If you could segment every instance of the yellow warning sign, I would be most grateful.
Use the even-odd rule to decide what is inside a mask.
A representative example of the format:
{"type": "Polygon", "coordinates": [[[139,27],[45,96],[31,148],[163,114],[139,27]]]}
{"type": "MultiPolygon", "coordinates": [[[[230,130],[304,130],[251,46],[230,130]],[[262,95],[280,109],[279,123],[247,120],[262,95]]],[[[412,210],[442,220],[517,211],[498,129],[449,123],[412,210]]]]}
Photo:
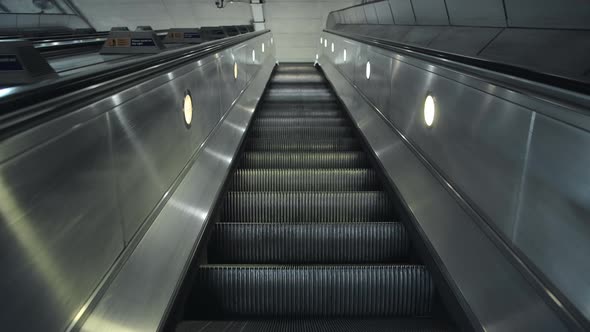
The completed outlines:
{"type": "Polygon", "coordinates": [[[107,47],[130,47],[130,38],[109,38],[106,42],[107,47]]]}

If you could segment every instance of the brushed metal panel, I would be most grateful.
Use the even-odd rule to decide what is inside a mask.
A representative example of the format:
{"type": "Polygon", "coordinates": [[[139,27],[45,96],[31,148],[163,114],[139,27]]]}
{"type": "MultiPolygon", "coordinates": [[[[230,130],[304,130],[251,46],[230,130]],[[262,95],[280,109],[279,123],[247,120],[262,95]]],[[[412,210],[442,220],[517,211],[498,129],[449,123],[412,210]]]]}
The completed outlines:
{"type": "Polygon", "coordinates": [[[507,24],[504,9],[503,0],[445,0],[451,24],[453,25],[474,26],[506,27],[507,24]]]}
{"type": "Polygon", "coordinates": [[[574,29],[586,29],[590,28],[590,2],[577,0],[505,0],[505,4],[508,18],[508,26],[513,27],[553,28],[574,29]]]}
{"type": "Polygon", "coordinates": [[[428,47],[434,49],[445,51],[451,53],[472,56],[477,56],[481,50],[483,50],[498,34],[503,29],[499,28],[489,28],[467,27],[451,27],[443,31],[433,40],[429,43],[428,47]]]}
{"type": "Polygon", "coordinates": [[[366,23],[369,24],[379,24],[378,18],[375,6],[374,5],[369,3],[369,4],[362,6],[364,10],[366,18],[366,23]]]}
{"type": "Polygon", "coordinates": [[[142,98],[136,98],[113,109],[113,153],[114,163],[117,175],[119,203],[121,207],[124,220],[124,234],[127,241],[133,236],[184,166],[190,154],[190,132],[185,126],[180,106],[187,86],[188,77],[184,76],[152,90],[144,93],[142,98]]]}
{"type": "Polygon", "coordinates": [[[378,22],[378,24],[384,25],[385,24],[394,24],[393,17],[390,6],[388,1],[380,1],[382,2],[378,2],[374,3],[374,7],[377,14],[378,22]]]}
{"type": "Polygon", "coordinates": [[[530,68],[534,70],[590,81],[590,77],[584,75],[590,72],[590,31],[561,30],[563,31],[536,29],[510,29],[503,32],[479,55],[483,58],[530,68]]]}
{"type": "Polygon", "coordinates": [[[411,0],[415,15],[416,19],[416,24],[423,25],[448,25],[449,21],[447,13],[446,8],[445,0],[411,0]]]}
{"type": "Polygon", "coordinates": [[[366,81],[363,87],[365,94],[374,105],[382,112],[386,112],[389,108],[391,88],[391,79],[392,65],[393,59],[380,53],[378,49],[369,48],[367,50],[367,57],[371,62],[371,74],[370,79],[366,81]]]}
{"type": "Polygon", "coordinates": [[[2,162],[0,168],[0,264],[4,267],[0,281],[4,304],[0,313],[2,328],[8,331],[63,331],[69,322],[79,310],[123,248],[122,221],[118,210],[115,183],[110,156],[111,145],[109,140],[110,130],[109,118],[104,114],[91,120],[76,123],[54,137],[2,162]]]}
{"type": "MultiPolygon", "coordinates": [[[[193,103],[193,116],[189,131],[190,132],[189,153],[192,154],[203,142],[217,124],[222,116],[220,108],[220,98],[222,94],[222,90],[220,86],[219,71],[218,64],[220,60],[212,58],[206,61],[192,72],[187,75],[185,83],[185,90],[190,90],[193,103]]],[[[177,90],[176,95],[179,111],[183,106],[183,90],[177,90]]]]}
{"type": "Polygon", "coordinates": [[[416,19],[413,8],[412,9],[412,4],[410,0],[389,0],[390,6],[392,11],[394,23],[402,25],[411,25],[416,23],[416,19]]]}
{"type": "Polygon", "coordinates": [[[553,284],[557,286],[584,315],[590,320],[590,265],[587,260],[590,249],[590,198],[589,194],[590,180],[588,173],[590,166],[590,156],[587,152],[590,141],[590,134],[586,131],[567,125],[545,116],[536,114],[528,158],[518,219],[514,229],[514,243],[544,274],[553,284]]]}
{"type": "Polygon", "coordinates": [[[531,116],[531,112],[514,104],[508,103],[491,95],[402,62],[393,63],[390,110],[385,115],[390,120],[422,150],[428,158],[480,208],[487,217],[508,234],[514,221],[514,212],[516,208],[516,193],[518,189],[524,165],[524,156],[531,116]],[[424,99],[430,92],[437,100],[437,113],[434,124],[430,129],[424,124],[423,107],[424,99]]]}
{"type": "Polygon", "coordinates": [[[235,104],[221,124],[207,141],[197,156],[185,177],[128,260],[82,327],[81,331],[157,331],[184,273],[185,267],[189,264],[193,250],[200,240],[206,223],[211,215],[218,195],[235,157],[248,125],[272,71],[275,61],[269,56],[253,82],[235,104]]]}
{"type": "Polygon", "coordinates": [[[240,58],[236,59],[236,55],[234,55],[230,49],[220,54],[219,59],[220,83],[219,81],[220,89],[220,109],[222,114],[225,114],[233,101],[241,89],[243,83],[242,76],[246,74],[242,72],[242,66],[239,64],[243,63],[240,58]],[[238,79],[234,79],[234,62],[238,63],[238,79]]]}
{"type": "Polygon", "coordinates": [[[459,296],[465,300],[478,321],[482,330],[495,332],[516,331],[567,331],[561,320],[539,295],[482,231],[465,211],[410,148],[378,114],[336,69],[329,63],[323,63],[322,68],[368,143],[373,154],[382,165],[387,175],[403,198],[410,212],[414,217],[418,228],[435,250],[434,254],[444,265],[443,269],[450,277],[449,282],[455,286],[459,296]]]}

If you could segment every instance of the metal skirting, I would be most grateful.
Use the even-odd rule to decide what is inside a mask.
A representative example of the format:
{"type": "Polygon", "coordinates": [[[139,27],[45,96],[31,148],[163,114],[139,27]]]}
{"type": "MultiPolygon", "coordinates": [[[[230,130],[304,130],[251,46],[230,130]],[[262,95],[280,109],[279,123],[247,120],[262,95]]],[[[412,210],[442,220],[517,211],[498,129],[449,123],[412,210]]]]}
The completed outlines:
{"type": "MultiPolygon", "coordinates": [[[[427,246],[465,311],[470,313],[472,328],[488,331],[568,331],[566,325],[533,287],[506,257],[463,207],[433,173],[429,165],[400,132],[385,119],[365,95],[360,92],[332,63],[329,57],[323,55],[320,59],[321,67],[369,145],[375,157],[412,215],[416,229],[427,242],[427,246]]],[[[358,84],[377,84],[365,79],[358,84]]]]}

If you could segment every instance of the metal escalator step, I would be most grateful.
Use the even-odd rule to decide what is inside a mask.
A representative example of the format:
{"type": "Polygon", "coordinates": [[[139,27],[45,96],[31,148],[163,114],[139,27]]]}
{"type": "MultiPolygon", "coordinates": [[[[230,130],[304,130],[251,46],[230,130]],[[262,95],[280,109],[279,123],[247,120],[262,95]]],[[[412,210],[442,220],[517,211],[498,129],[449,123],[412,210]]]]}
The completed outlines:
{"type": "Polygon", "coordinates": [[[312,118],[307,118],[297,117],[289,118],[283,117],[273,118],[267,117],[269,118],[256,118],[253,122],[253,126],[258,127],[295,127],[299,126],[304,127],[328,127],[349,126],[350,122],[345,118],[322,118],[318,117],[312,118]]]}
{"type": "Polygon", "coordinates": [[[365,222],[390,220],[394,218],[388,196],[385,192],[228,192],[224,199],[221,214],[221,220],[229,222],[365,222]]]}
{"type": "Polygon", "coordinates": [[[210,241],[208,250],[210,263],[261,264],[324,264],[387,263],[398,262],[408,256],[409,242],[404,226],[398,222],[372,222],[368,223],[216,223],[213,236],[210,241]]]}
{"type": "Polygon", "coordinates": [[[307,111],[328,110],[332,111],[336,110],[341,111],[340,105],[336,102],[312,102],[308,101],[304,103],[300,102],[272,102],[264,101],[261,106],[261,111],[283,112],[294,111],[307,111]]]}
{"type": "Polygon", "coordinates": [[[361,151],[353,151],[351,152],[245,152],[240,161],[239,167],[244,169],[253,168],[313,168],[317,169],[344,168],[366,168],[371,166],[365,153],[361,151]]]}
{"type": "Polygon", "coordinates": [[[275,72],[276,74],[287,73],[293,73],[297,74],[304,73],[319,73],[316,67],[311,64],[302,64],[290,63],[288,64],[282,64],[276,67],[275,72]]]}
{"type": "Polygon", "coordinates": [[[208,317],[274,317],[290,318],[317,317],[350,317],[419,316],[430,316],[434,293],[434,286],[429,273],[424,266],[410,265],[313,265],[309,266],[251,265],[202,265],[197,272],[196,292],[199,296],[198,303],[199,310],[208,317]]]}
{"type": "Polygon", "coordinates": [[[238,169],[230,176],[229,191],[372,191],[381,189],[376,172],[371,169],[238,169]]]}
{"type": "Polygon", "coordinates": [[[280,111],[266,110],[262,109],[256,112],[257,119],[274,118],[299,118],[303,119],[314,118],[339,118],[346,119],[345,115],[346,114],[339,110],[306,110],[280,111]]]}
{"type": "Polygon", "coordinates": [[[354,137],[355,135],[355,131],[353,127],[340,126],[336,127],[275,127],[253,126],[249,132],[250,137],[255,138],[290,139],[320,139],[354,137]]]}
{"type": "Polygon", "coordinates": [[[270,81],[272,86],[280,84],[313,84],[324,85],[327,83],[324,77],[318,72],[306,71],[308,72],[296,73],[278,73],[275,75],[273,75],[270,81]]]}
{"type": "Polygon", "coordinates": [[[407,332],[447,332],[456,331],[456,329],[445,322],[430,319],[418,318],[399,318],[397,319],[330,319],[322,320],[318,319],[306,320],[260,320],[238,321],[185,321],[180,323],[174,331],[178,332],[250,332],[273,331],[296,332],[407,332]]]}
{"type": "Polygon", "coordinates": [[[285,103],[300,102],[334,102],[337,100],[335,95],[329,89],[301,88],[297,89],[283,88],[272,88],[267,91],[263,99],[267,102],[281,102],[285,103]]]}
{"type": "Polygon", "coordinates": [[[353,138],[337,138],[317,140],[293,140],[281,141],[270,138],[251,138],[246,141],[245,145],[246,151],[331,151],[357,151],[361,149],[361,146],[358,140],[353,138]]]}

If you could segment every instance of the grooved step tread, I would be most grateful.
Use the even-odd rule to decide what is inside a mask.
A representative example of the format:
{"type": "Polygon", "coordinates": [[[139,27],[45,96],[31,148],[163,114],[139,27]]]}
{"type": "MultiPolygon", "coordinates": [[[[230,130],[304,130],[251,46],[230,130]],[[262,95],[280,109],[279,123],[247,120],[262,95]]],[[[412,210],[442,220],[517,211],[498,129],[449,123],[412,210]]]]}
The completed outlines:
{"type": "Polygon", "coordinates": [[[180,323],[176,329],[176,332],[254,332],[268,331],[297,332],[407,332],[450,332],[456,330],[445,322],[428,319],[409,319],[399,318],[397,319],[360,319],[302,320],[262,320],[240,321],[185,321],[180,323]]]}
{"type": "Polygon", "coordinates": [[[261,111],[271,111],[279,113],[279,112],[296,111],[313,111],[324,110],[337,111],[342,112],[338,103],[334,101],[326,102],[314,102],[308,101],[304,103],[298,102],[288,103],[290,102],[275,102],[263,101],[261,107],[261,111]]]}
{"type": "Polygon", "coordinates": [[[195,304],[205,317],[268,317],[279,318],[330,317],[345,317],[430,316],[434,298],[434,284],[428,271],[424,266],[416,265],[248,265],[201,265],[196,273],[196,291],[199,296],[195,304]]]}
{"type": "Polygon", "coordinates": [[[328,109],[320,110],[306,110],[302,109],[298,110],[274,110],[270,108],[268,109],[261,109],[256,112],[257,119],[273,118],[276,119],[281,118],[304,119],[322,118],[326,118],[345,119],[345,115],[342,111],[338,110],[332,110],[328,109]]]}
{"type": "Polygon", "coordinates": [[[363,151],[354,151],[350,152],[245,152],[240,161],[239,168],[312,168],[317,169],[321,168],[325,169],[334,168],[365,168],[370,166],[369,160],[363,151]]]}
{"type": "Polygon", "coordinates": [[[403,224],[396,222],[370,222],[366,223],[216,223],[209,246],[209,263],[270,264],[323,264],[386,263],[397,262],[407,257],[409,248],[409,240],[403,224]]]}
{"type": "Polygon", "coordinates": [[[342,126],[332,127],[264,127],[254,126],[250,129],[249,135],[253,138],[293,139],[316,139],[339,138],[354,137],[355,133],[354,128],[342,126]]]}
{"type": "Polygon", "coordinates": [[[319,117],[311,118],[303,118],[299,117],[293,118],[288,118],[284,117],[274,118],[266,117],[268,118],[256,118],[253,122],[253,126],[258,127],[329,127],[350,126],[350,122],[345,118],[323,118],[319,117]]]}
{"type": "Polygon", "coordinates": [[[228,192],[224,198],[220,215],[222,221],[237,222],[368,222],[378,220],[393,220],[393,215],[388,195],[384,192],[375,192],[228,192]]]}
{"type": "Polygon", "coordinates": [[[245,147],[245,151],[328,151],[332,152],[337,151],[360,151],[361,147],[360,143],[357,139],[351,138],[337,138],[308,140],[286,140],[280,141],[270,138],[250,138],[246,140],[245,147]]]}
{"type": "Polygon", "coordinates": [[[229,191],[372,191],[381,189],[376,172],[371,169],[247,169],[238,169],[230,176],[229,191]]]}

